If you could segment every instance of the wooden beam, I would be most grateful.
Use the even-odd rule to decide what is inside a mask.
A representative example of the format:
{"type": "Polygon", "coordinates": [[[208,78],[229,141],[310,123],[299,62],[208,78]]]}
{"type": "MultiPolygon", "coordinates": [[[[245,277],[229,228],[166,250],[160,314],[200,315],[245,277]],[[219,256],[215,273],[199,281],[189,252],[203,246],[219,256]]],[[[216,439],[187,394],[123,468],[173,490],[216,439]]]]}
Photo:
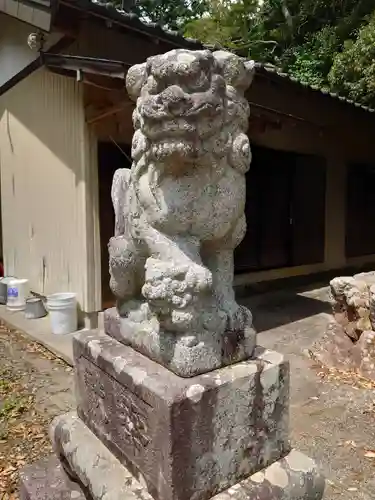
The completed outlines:
{"type": "Polygon", "coordinates": [[[95,123],[114,114],[124,111],[128,106],[133,105],[134,105],[131,101],[127,101],[120,104],[121,105],[117,104],[109,108],[93,117],[87,119],[86,122],[90,125],[95,123]]]}
{"type": "Polygon", "coordinates": [[[82,71],[83,82],[86,84],[105,90],[111,91],[116,90],[123,90],[126,94],[125,85],[125,81],[121,79],[117,78],[113,78],[101,75],[96,75],[91,73],[87,73],[84,71],[82,71]]]}

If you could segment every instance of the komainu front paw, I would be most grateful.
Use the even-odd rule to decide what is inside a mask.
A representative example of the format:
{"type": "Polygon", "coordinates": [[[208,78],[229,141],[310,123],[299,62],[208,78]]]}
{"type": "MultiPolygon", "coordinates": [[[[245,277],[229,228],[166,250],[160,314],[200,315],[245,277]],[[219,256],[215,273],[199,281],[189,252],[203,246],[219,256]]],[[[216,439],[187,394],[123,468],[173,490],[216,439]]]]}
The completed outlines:
{"type": "Polygon", "coordinates": [[[187,272],[186,270],[185,280],[187,284],[189,289],[196,293],[203,293],[212,288],[212,275],[210,271],[206,268],[197,264],[193,263],[187,266],[187,272]]]}
{"type": "Polygon", "coordinates": [[[190,264],[177,264],[166,262],[153,258],[149,258],[146,263],[146,268],[145,283],[142,290],[143,295],[148,301],[155,302],[165,302],[177,308],[184,308],[195,300],[197,294],[204,292],[212,287],[212,276],[209,270],[201,266],[194,263],[190,264]]]}
{"type": "Polygon", "coordinates": [[[176,329],[181,330],[189,327],[193,321],[194,311],[191,306],[196,302],[200,294],[208,290],[212,287],[212,277],[211,272],[207,269],[194,263],[188,264],[177,264],[166,262],[153,258],[149,258],[146,263],[146,270],[145,283],[142,289],[142,294],[146,298],[150,305],[160,316],[165,318],[165,323],[170,329],[174,325],[176,329]]]}

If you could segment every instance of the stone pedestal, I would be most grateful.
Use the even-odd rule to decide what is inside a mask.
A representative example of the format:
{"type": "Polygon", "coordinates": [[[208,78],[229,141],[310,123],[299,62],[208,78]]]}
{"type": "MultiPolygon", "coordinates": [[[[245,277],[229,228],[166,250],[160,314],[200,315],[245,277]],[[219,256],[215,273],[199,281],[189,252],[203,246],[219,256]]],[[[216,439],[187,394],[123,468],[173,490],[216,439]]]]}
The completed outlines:
{"type": "Polygon", "coordinates": [[[121,342],[132,347],[138,351],[182,377],[192,377],[225,366],[231,365],[250,358],[253,354],[256,342],[256,333],[252,325],[245,325],[240,331],[208,332],[195,332],[191,334],[163,331],[151,328],[148,324],[144,330],[140,324],[133,321],[128,317],[120,317],[115,307],[104,311],[104,324],[106,333],[121,342]]]}
{"type": "Polygon", "coordinates": [[[278,354],[259,349],[254,359],[189,379],[181,378],[158,364],[111,338],[85,334],[75,339],[74,348],[77,369],[78,415],[132,473],[146,483],[149,491],[156,500],[203,500],[280,459],[290,451],[288,431],[288,407],[289,377],[288,366],[278,354]]]}
{"type": "Polygon", "coordinates": [[[74,353],[76,369],[77,412],[56,418],[51,428],[51,437],[59,462],[53,461],[26,469],[22,475],[21,498],[25,500],[84,498],[88,500],[107,500],[139,498],[153,500],[223,500],[229,497],[272,500],[281,499],[321,499],[325,483],[311,460],[290,449],[288,430],[289,394],[289,365],[280,354],[257,347],[253,359],[188,379],[182,378],[127,346],[108,336],[93,331],[80,334],[74,339],[74,353]]]}

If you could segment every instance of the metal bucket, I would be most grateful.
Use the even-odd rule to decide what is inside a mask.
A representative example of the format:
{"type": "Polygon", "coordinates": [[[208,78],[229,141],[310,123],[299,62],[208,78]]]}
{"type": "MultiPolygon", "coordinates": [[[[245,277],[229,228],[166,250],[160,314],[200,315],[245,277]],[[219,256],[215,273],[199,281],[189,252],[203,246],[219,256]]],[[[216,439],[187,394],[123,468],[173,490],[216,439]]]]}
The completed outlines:
{"type": "Polygon", "coordinates": [[[33,297],[34,298],[30,298],[26,299],[25,316],[28,319],[34,319],[41,318],[47,315],[47,312],[44,306],[43,300],[41,298],[33,297]]]}

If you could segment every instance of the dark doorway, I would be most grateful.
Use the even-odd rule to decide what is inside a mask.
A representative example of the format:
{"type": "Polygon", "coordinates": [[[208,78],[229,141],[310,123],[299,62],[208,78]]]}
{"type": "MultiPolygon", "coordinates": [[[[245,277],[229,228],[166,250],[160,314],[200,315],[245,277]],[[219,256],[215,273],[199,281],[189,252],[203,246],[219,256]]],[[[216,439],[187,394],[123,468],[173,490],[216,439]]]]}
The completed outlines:
{"type": "Polygon", "coordinates": [[[247,193],[246,209],[247,232],[243,241],[235,252],[235,272],[245,272],[286,267],[324,262],[325,199],[326,166],[323,158],[303,155],[257,147],[253,147],[253,158],[250,170],[246,175],[247,193]]]}
{"type": "Polygon", "coordinates": [[[375,180],[375,166],[366,164],[350,164],[348,167],[347,190],[346,219],[346,257],[354,257],[375,254],[375,233],[372,229],[375,219],[375,198],[373,192],[373,188],[375,180]]]}
{"type": "Polygon", "coordinates": [[[131,150],[130,146],[123,144],[115,144],[111,142],[98,142],[98,170],[99,192],[99,211],[100,231],[101,253],[102,294],[102,304],[104,309],[110,307],[114,304],[115,300],[109,287],[109,280],[108,249],[107,247],[109,239],[114,235],[114,214],[111,197],[111,193],[112,181],[114,173],[118,168],[131,168],[131,162],[130,160],[131,150]]]}

